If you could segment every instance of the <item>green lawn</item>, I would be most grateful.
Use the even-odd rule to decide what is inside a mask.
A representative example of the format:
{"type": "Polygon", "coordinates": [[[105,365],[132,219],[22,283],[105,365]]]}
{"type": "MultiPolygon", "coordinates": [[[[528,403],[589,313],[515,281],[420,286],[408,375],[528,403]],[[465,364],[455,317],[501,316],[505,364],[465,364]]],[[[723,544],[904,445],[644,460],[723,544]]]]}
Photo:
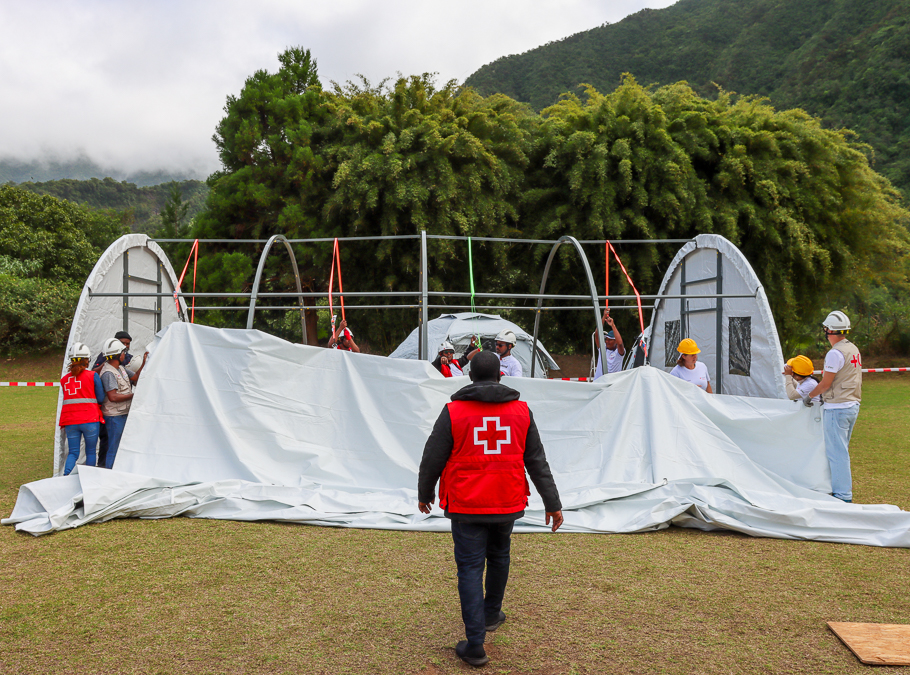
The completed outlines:
{"type": "MultiPolygon", "coordinates": [[[[450,535],[348,530],[278,524],[174,519],[158,521],[119,520],[37,539],[0,527],[0,673],[461,673],[471,670],[454,657],[453,645],[462,635],[450,535]]],[[[516,535],[513,540],[513,567],[505,605],[509,620],[489,640],[490,673],[837,673],[868,672],[824,625],[827,620],[910,623],[910,550],[773,540],[672,528],[663,532],[638,535],[516,535]]],[[[852,450],[856,501],[893,503],[910,510],[910,376],[869,376],[852,450]]],[[[0,389],[3,439],[0,449],[0,514],[10,514],[19,484],[50,475],[56,389],[0,389]]],[[[876,674],[901,669],[875,668],[876,674]]]]}

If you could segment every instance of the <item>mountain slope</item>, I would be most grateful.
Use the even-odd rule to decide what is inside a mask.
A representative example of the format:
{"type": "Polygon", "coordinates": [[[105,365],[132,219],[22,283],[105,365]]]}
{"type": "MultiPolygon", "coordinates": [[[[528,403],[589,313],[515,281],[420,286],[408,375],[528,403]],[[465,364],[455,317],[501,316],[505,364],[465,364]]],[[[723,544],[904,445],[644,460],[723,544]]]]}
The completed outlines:
{"type": "Polygon", "coordinates": [[[504,57],[479,69],[464,82],[483,94],[502,93],[540,109],[554,103],[563,92],[577,92],[579,83],[590,83],[603,92],[614,90],[624,72],[632,73],[641,83],[666,84],[686,79],[701,95],[710,95],[717,85],[731,92],[768,96],[777,108],[800,107],[822,118],[827,126],[852,128],[876,150],[875,167],[906,193],[910,195],[910,0],[831,0],[822,2],[766,0],[683,0],[664,10],[644,10],[613,25],[602,26],[519,55],[504,57]]]}

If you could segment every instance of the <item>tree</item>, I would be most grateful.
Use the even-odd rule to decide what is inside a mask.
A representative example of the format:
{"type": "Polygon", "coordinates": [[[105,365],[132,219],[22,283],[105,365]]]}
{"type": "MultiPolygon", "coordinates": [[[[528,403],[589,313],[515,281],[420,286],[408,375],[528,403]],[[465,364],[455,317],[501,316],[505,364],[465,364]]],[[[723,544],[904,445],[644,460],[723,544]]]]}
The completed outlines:
{"type": "Polygon", "coordinates": [[[48,196],[40,196],[12,186],[0,186],[0,351],[19,351],[31,347],[46,348],[65,344],[74,309],[86,278],[100,255],[113,241],[127,231],[116,213],[95,211],[48,196]]]}

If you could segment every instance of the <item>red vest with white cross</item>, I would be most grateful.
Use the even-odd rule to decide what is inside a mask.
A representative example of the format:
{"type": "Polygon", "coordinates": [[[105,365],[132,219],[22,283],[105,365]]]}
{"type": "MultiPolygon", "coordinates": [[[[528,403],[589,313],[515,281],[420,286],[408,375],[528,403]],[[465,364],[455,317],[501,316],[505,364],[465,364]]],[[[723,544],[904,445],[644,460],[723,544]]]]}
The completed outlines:
{"type": "Polygon", "coordinates": [[[455,401],[448,404],[454,442],[452,451],[440,480],[440,505],[451,513],[472,514],[506,514],[519,512],[527,506],[529,487],[525,474],[524,458],[525,444],[530,422],[530,414],[526,403],[519,401],[496,403],[469,401],[455,401]]]}
{"type": "Polygon", "coordinates": [[[98,422],[102,420],[99,404],[97,402],[95,390],[95,375],[93,371],[87,369],[74,378],[70,372],[61,379],[61,389],[63,396],[59,425],[61,427],[71,425],[98,422]]]}

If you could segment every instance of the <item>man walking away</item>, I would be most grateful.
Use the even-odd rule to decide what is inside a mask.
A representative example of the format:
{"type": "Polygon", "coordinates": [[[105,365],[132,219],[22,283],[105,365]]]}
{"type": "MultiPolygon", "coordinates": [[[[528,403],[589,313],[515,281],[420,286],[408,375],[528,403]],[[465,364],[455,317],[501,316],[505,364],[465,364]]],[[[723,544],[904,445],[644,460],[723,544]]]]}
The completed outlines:
{"type": "Polygon", "coordinates": [[[491,352],[480,352],[472,359],[469,374],[472,383],[456,392],[441,413],[425,446],[418,476],[418,499],[421,512],[430,514],[436,482],[440,481],[440,505],[450,519],[458,577],[458,587],[466,638],[456,645],[456,654],[469,665],[481,666],[488,662],[484,647],[485,633],[498,629],[506,619],[502,606],[510,566],[510,539],[515,520],[523,517],[530,491],[525,474],[526,469],[543,500],[546,512],[545,523],[555,532],[563,522],[559,497],[532,414],[526,403],[519,401],[519,392],[501,384],[500,359],[491,352]],[[486,561],[486,595],[483,576],[486,561]]]}
{"type": "Polygon", "coordinates": [[[811,406],[813,397],[822,395],[823,405],[823,423],[826,453],[831,471],[833,496],[847,502],[852,502],[852,479],[849,452],[849,444],[858,415],[861,401],[862,375],[861,355],[857,347],[845,337],[851,327],[848,317],[841,311],[832,311],[823,322],[825,334],[832,348],[825,356],[822,381],[803,399],[806,406],[811,406]]]}

